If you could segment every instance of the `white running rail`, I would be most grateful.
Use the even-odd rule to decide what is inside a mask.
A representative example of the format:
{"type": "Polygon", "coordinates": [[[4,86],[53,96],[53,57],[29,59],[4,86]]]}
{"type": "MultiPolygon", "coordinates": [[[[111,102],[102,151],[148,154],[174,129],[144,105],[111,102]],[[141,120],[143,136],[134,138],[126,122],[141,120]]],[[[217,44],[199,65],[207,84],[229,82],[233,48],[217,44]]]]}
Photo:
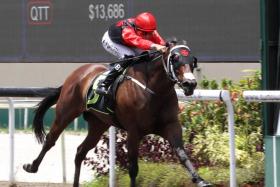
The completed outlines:
{"type": "Polygon", "coordinates": [[[243,94],[244,99],[249,102],[280,102],[280,91],[265,91],[259,90],[255,91],[251,90],[253,91],[244,91],[243,94]]]}
{"type": "MultiPolygon", "coordinates": [[[[195,90],[193,95],[188,97],[187,98],[180,89],[176,90],[178,97],[180,101],[189,101],[194,100],[207,101],[211,100],[222,101],[226,104],[228,115],[229,140],[230,152],[230,187],[236,187],[236,174],[235,169],[236,171],[235,162],[235,142],[234,138],[235,134],[234,129],[234,113],[229,91],[225,90],[195,90]]],[[[15,182],[14,175],[14,127],[14,112],[15,108],[31,108],[35,106],[40,100],[36,99],[31,100],[14,100],[10,98],[6,98],[6,100],[0,100],[0,108],[3,107],[3,104],[8,104],[9,112],[9,122],[10,144],[10,182],[11,184],[15,182]]],[[[115,130],[113,126],[109,131],[110,135],[110,153],[109,157],[110,161],[110,180],[109,178],[110,187],[114,187],[115,175],[115,130]]],[[[63,171],[63,177],[66,171],[63,171]]]]}
{"type": "MultiPolygon", "coordinates": [[[[26,109],[29,108],[35,108],[37,104],[42,100],[40,99],[16,99],[8,97],[9,98],[4,98],[0,100],[0,108],[8,108],[8,112],[9,118],[8,116],[9,122],[9,147],[10,145],[9,152],[9,159],[10,157],[9,164],[9,182],[11,186],[16,182],[15,180],[14,161],[15,163],[14,157],[15,159],[14,150],[14,142],[15,122],[15,109],[22,108],[26,109]]],[[[63,182],[66,182],[66,171],[65,154],[64,135],[63,133],[61,137],[61,141],[62,147],[61,145],[62,165],[62,176],[63,182]]]]}

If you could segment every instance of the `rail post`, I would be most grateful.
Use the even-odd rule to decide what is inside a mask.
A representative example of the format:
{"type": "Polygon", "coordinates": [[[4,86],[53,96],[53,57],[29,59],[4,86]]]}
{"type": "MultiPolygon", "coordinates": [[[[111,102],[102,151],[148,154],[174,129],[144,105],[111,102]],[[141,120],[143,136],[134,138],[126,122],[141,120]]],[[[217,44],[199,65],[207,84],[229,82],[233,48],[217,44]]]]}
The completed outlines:
{"type": "Polygon", "coordinates": [[[9,106],[9,136],[10,154],[10,158],[9,162],[10,162],[9,178],[9,182],[11,186],[15,183],[14,172],[14,140],[15,122],[15,112],[14,103],[12,99],[11,98],[7,98],[9,106]]]}
{"type": "Polygon", "coordinates": [[[115,160],[116,155],[115,151],[116,135],[116,131],[115,127],[111,126],[109,129],[109,154],[110,152],[109,157],[109,187],[114,187],[115,185],[115,160]]]}

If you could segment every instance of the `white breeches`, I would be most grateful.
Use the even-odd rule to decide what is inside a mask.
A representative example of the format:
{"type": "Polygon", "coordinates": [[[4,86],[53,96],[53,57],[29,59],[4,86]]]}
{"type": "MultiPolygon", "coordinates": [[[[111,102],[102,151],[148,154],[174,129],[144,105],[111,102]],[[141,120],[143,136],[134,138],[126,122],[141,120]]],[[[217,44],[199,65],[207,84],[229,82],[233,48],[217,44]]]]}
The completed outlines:
{"type": "Polygon", "coordinates": [[[105,49],[107,51],[113,55],[120,59],[124,59],[125,55],[131,56],[130,55],[134,56],[139,54],[144,51],[142,50],[137,49],[133,48],[130,48],[124,45],[118,44],[112,41],[109,36],[108,32],[107,30],[103,36],[102,41],[102,45],[105,49]]]}

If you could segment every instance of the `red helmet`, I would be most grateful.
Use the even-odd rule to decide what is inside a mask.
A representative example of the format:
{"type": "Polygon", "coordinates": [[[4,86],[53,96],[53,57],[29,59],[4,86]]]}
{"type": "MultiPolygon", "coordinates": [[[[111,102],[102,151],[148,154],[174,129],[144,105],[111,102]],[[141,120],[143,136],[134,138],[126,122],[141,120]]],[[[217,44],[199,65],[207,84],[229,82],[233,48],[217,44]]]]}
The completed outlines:
{"type": "Polygon", "coordinates": [[[148,32],[152,32],[152,31],[156,30],[157,25],[155,17],[150,13],[149,12],[145,12],[140,14],[135,18],[135,23],[136,29],[138,29],[142,31],[148,32]]]}

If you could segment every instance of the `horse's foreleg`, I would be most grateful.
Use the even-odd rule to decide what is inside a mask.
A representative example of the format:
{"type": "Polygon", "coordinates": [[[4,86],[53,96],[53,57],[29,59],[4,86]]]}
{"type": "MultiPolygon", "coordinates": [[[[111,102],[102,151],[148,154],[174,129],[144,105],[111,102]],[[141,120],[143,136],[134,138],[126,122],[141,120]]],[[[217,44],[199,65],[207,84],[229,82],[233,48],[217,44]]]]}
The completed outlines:
{"type": "Polygon", "coordinates": [[[191,175],[192,179],[192,182],[197,183],[199,183],[203,181],[203,180],[198,174],[192,164],[188,157],[184,148],[182,147],[184,146],[176,146],[173,148],[175,151],[175,152],[179,159],[181,164],[184,166],[191,175]]]}
{"type": "Polygon", "coordinates": [[[128,133],[127,145],[128,151],[129,169],[130,183],[130,187],[136,187],[136,179],[138,172],[138,150],[140,141],[139,137],[132,134],[128,133]]]}
{"type": "Polygon", "coordinates": [[[110,126],[103,123],[97,119],[90,119],[92,120],[87,119],[88,121],[88,134],[84,141],[83,141],[77,149],[77,152],[75,158],[75,168],[74,181],[73,185],[74,187],[78,187],[79,185],[79,181],[81,165],[82,162],[86,156],[89,150],[96,146],[96,145],[100,139],[101,136],[109,127],[110,126]]]}
{"type": "Polygon", "coordinates": [[[211,184],[205,181],[199,176],[189,158],[183,146],[182,134],[182,130],[179,124],[173,124],[167,131],[163,133],[164,137],[168,140],[172,148],[175,152],[179,159],[181,164],[185,167],[191,176],[192,178],[192,182],[197,184],[199,187],[203,187],[212,186],[211,184]]]}

